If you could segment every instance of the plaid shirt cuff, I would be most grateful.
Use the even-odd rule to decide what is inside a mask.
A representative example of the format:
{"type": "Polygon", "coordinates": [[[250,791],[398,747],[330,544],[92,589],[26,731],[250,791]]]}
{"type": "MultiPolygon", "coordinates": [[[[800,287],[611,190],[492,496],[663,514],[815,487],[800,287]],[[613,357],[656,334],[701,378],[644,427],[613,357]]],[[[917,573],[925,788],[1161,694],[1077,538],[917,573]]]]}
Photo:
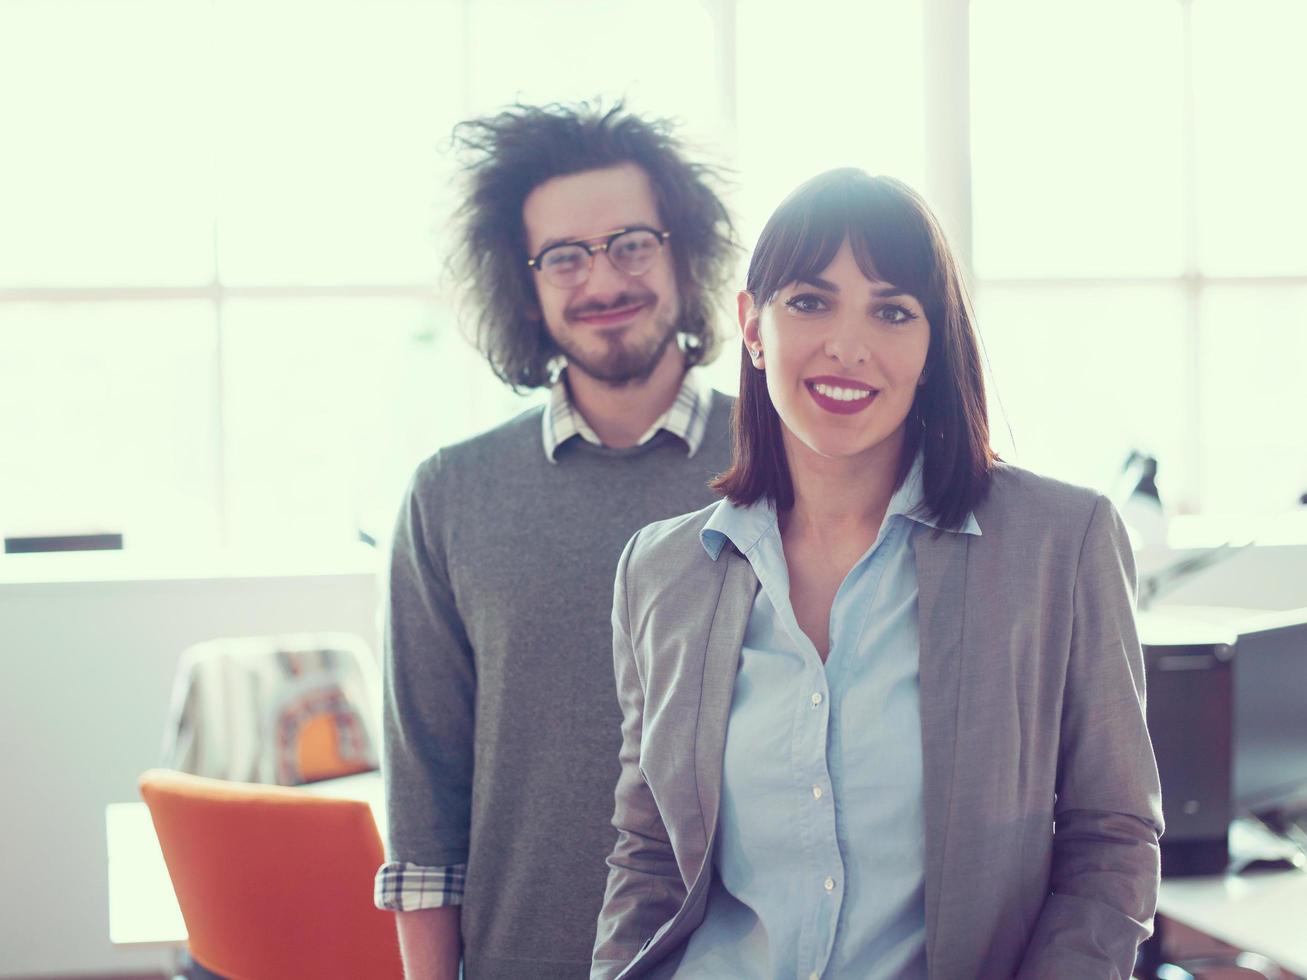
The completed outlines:
{"type": "Polygon", "coordinates": [[[439,867],[425,867],[408,863],[394,862],[383,865],[376,874],[374,885],[374,904],[379,909],[402,912],[462,904],[466,870],[465,863],[439,867]]]}

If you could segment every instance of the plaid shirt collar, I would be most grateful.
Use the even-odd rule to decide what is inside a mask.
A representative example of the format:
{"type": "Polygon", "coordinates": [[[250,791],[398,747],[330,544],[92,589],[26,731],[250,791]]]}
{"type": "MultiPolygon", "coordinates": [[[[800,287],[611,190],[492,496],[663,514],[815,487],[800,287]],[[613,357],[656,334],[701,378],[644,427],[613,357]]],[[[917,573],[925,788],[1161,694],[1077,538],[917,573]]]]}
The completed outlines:
{"type": "MultiPolygon", "coordinates": [[[[686,370],[679,392],[671,406],[642,436],[635,445],[644,445],[661,430],[665,429],[685,442],[690,458],[695,455],[703,441],[711,402],[711,392],[697,368],[686,370]]],[[[559,446],[576,436],[598,447],[602,442],[572,403],[566,384],[564,371],[551,388],[550,402],[543,414],[543,443],[545,453],[550,462],[556,462],[556,452],[559,446]]]]}

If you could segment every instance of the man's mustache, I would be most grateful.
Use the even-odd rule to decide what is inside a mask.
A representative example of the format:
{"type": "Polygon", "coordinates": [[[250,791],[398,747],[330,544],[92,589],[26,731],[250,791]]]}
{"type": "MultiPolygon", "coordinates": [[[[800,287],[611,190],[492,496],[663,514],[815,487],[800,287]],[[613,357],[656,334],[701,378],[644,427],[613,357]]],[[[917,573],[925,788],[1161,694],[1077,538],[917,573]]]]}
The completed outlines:
{"type": "Polygon", "coordinates": [[[605,302],[591,300],[565,309],[564,314],[568,319],[573,318],[604,313],[640,305],[647,305],[657,300],[657,295],[651,291],[646,289],[635,291],[624,291],[611,301],[605,302]]]}

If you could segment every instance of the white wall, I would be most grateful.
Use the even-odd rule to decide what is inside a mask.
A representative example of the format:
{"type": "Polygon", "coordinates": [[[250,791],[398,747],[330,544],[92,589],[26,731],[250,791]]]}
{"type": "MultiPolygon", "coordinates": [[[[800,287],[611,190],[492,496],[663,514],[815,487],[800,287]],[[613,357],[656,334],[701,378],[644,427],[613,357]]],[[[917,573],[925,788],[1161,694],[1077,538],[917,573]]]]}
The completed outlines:
{"type": "Polygon", "coordinates": [[[224,636],[327,630],[355,632],[376,648],[375,578],[368,573],[334,575],[201,578],[177,580],[0,584],[0,746],[4,754],[0,812],[0,977],[94,973],[140,973],[169,963],[166,952],[116,949],[108,941],[104,805],[136,799],[136,777],[158,760],[173,674],[181,650],[194,642],[224,636]]]}

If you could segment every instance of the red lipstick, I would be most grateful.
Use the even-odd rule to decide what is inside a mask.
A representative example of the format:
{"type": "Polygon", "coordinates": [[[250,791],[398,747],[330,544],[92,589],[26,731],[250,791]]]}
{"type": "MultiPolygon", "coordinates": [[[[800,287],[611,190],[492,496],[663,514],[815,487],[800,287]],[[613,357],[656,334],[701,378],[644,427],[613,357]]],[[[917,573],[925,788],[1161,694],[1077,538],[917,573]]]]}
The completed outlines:
{"type": "Polygon", "coordinates": [[[836,414],[847,415],[854,414],[866,408],[874,402],[879,390],[864,383],[834,376],[822,376],[814,378],[805,379],[804,384],[816,403],[823,409],[836,414]],[[858,393],[857,397],[847,397],[849,392],[858,393]],[[818,390],[818,386],[825,388],[825,392],[818,390]]]}

